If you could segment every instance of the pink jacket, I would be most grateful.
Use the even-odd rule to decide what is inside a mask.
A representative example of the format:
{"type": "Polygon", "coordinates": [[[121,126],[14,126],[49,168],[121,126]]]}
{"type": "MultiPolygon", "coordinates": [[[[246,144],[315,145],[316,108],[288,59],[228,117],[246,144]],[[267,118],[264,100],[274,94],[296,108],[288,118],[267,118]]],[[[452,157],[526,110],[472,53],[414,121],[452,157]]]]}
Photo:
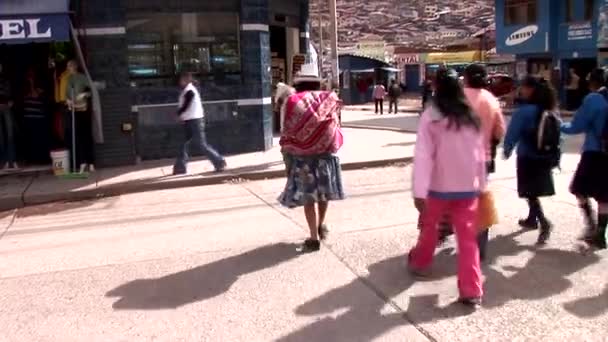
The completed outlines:
{"type": "Polygon", "coordinates": [[[502,140],[504,137],[506,129],[503,114],[498,99],[490,92],[485,89],[464,88],[464,92],[470,105],[481,120],[484,146],[487,160],[490,160],[491,154],[492,140],[502,140]]]}
{"type": "Polygon", "coordinates": [[[464,199],[478,196],[480,192],[484,190],[486,185],[486,160],[482,133],[471,127],[462,127],[458,130],[455,126],[448,128],[448,120],[433,106],[429,106],[423,113],[420,120],[415,148],[413,180],[413,194],[415,198],[426,198],[430,196],[443,199],[464,199]]]}
{"type": "Polygon", "coordinates": [[[373,94],[374,99],[383,99],[386,95],[386,91],[383,85],[376,85],[374,89],[373,94]]]}

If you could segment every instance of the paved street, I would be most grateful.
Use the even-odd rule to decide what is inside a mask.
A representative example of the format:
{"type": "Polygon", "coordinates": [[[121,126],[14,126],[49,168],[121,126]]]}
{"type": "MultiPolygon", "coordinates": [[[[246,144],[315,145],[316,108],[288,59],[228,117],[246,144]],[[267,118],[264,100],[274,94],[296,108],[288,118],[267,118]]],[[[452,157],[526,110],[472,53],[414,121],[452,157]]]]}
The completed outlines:
{"type": "Polygon", "coordinates": [[[319,254],[297,255],[295,245],[306,237],[302,212],[279,208],[275,200],[284,183],[282,179],[216,185],[127,195],[95,201],[34,206],[0,214],[0,321],[4,322],[0,341],[415,341],[607,341],[608,312],[607,253],[583,256],[575,250],[574,242],[583,224],[573,199],[567,192],[567,185],[578,157],[566,154],[563,171],[556,176],[560,195],[544,201],[548,215],[557,224],[554,238],[545,249],[534,248],[535,232],[521,233],[514,222],[525,212],[525,204],[516,197],[513,161],[501,162],[492,186],[500,203],[501,223],[492,230],[491,257],[485,269],[485,308],[472,314],[452,302],[457,298],[453,241],[438,251],[432,281],[416,282],[406,273],[404,254],[416,240],[416,214],[410,199],[411,169],[406,166],[351,171],[344,174],[348,199],[332,205],[329,214],[332,236],[319,254]]]}

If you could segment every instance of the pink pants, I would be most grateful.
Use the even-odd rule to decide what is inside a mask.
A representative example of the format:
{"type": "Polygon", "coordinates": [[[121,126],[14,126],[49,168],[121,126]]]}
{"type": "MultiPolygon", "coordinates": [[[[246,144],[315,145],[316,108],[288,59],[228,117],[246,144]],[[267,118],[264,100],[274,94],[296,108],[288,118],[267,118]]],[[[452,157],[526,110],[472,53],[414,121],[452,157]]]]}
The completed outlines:
{"type": "Polygon", "coordinates": [[[428,197],[425,209],[422,215],[422,226],[417,244],[411,251],[409,257],[410,267],[416,270],[423,270],[431,267],[438,239],[438,224],[446,214],[450,215],[455,232],[458,246],[458,285],[461,298],[472,298],[481,297],[483,294],[477,236],[478,199],[450,200],[444,200],[428,197]]]}

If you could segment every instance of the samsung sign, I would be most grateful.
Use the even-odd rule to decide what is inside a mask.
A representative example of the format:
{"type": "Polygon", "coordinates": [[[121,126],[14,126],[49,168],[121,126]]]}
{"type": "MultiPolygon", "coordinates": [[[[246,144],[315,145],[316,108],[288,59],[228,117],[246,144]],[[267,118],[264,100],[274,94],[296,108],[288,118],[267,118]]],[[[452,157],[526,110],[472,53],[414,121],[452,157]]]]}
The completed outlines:
{"type": "Polygon", "coordinates": [[[505,42],[506,46],[515,46],[523,43],[527,41],[533,37],[537,33],[539,29],[537,25],[530,25],[517,30],[508,36],[505,42]]]}

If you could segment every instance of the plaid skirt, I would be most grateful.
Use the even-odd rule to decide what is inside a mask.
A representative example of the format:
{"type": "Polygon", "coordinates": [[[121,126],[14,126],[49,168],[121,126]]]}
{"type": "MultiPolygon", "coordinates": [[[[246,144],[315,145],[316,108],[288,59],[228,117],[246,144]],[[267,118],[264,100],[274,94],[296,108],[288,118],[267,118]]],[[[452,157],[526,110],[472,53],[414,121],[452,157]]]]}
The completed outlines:
{"type": "Polygon", "coordinates": [[[313,203],[340,200],[345,198],[342,179],[340,161],[337,156],[328,154],[313,156],[304,156],[284,155],[286,163],[288,177],[285,187],[278,200],[283,206],[290,208],[294,208],[313,203]]]}

